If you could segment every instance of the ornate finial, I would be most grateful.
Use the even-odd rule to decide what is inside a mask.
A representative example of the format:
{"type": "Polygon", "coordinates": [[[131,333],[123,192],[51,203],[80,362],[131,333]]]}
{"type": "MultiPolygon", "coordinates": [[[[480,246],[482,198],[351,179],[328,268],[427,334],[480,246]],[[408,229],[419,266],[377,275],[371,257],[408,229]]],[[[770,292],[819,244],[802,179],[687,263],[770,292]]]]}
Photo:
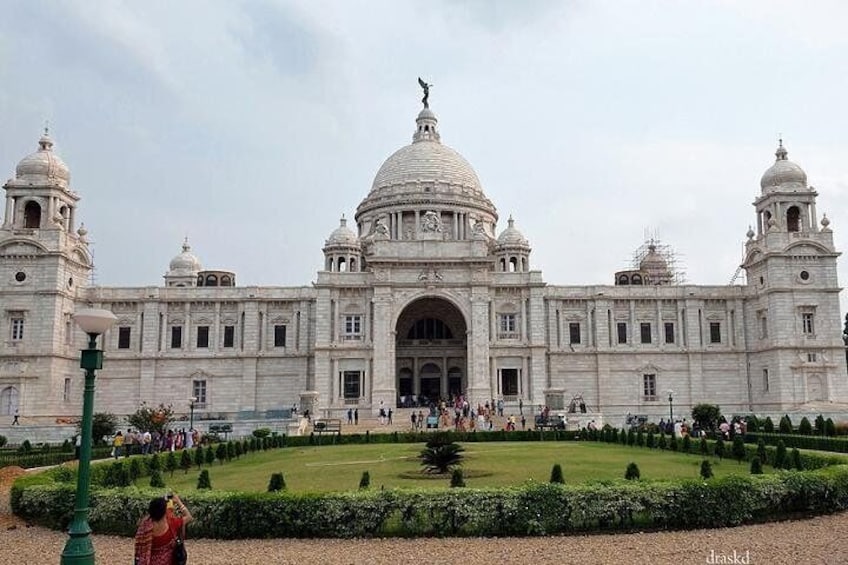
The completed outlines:
{"type": "Polygon", "coordinates": [[[49,120],[45,120],[44,130],[44,134],[45,136],[49,135],[49,120]]]}
{"type": "Polygon", "coordinates": [[[751,225],[749,225],[746,235],[749,240],[754,238],[755,234],[755,233],[753,230],[751,225]]]}
{"type": "Polygon", "coordinates": [[[779,137],[779,145],[775,153],[777,160],[786,160],[788,153],[786,149],[783,145],[782,134],[779,137]]]}
{"type": "Polygon", "coordinates": [[[346,226],[346,219],[344,214],[342,214],[340,220],[340,227],[342,227],[346,226]]]}
{"type": "Polygon", "coordinates": [[[830,220],[827,217],[824,213],[820,223],[823,229],[829,231],[830,220]]]}
{"type": "Polygon", "coordinates": [[[514,227],[514,220],[511,214],[510,215],[508,219],[508,227],[510,228],[514,227]]]}
{"type": "Polygon", "coordinates": [[[434,85],[429,84],[424,81],[418,76],[418,82],[423,90],[424,95],[422,99],[422,103],[425,108],[429,108],[428,100],[429,96],[429,88],[434,85]]]}
{"type": "Polygon", "coordinates": [[[182,245],[182,248],[183,252],[187,252],[191,250],[191,248],[189,244],[189,239],[187,235],[186,234],[184,241],[182,245]]]}

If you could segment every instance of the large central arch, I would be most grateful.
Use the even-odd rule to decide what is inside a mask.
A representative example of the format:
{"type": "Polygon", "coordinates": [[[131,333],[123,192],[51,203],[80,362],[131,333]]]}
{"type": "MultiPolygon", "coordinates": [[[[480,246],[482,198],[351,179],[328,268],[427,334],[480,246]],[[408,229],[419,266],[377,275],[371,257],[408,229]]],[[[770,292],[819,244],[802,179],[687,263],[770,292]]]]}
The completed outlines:
{"type": "Polygon", "coordinates": [[[406,407],[427,405],[438,400],[464,395],[468,386],[467,363],[467,323],[461,311],[446,299],[435,297],[423,297],[412,302],[401,312],[396,325],[396,389],[398,393],[398,405],[406,407]]]}

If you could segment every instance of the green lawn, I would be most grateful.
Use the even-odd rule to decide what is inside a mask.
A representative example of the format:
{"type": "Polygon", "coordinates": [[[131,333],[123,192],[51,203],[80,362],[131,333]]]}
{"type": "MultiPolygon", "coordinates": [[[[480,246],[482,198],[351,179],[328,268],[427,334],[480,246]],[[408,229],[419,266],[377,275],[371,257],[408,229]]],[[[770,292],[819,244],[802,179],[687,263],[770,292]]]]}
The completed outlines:
{"type": "MultiPolygon", "coordinates": [[[[289,491],[340,491],[356,489],[363,471],[369,470],[372,488],[447,486],[448,479],[405,478],[421,469],[417,457],[424,444],[370,444],[276,449],[248,455],[223,465],[216,463],[208,467],[213,490],[265,491],[272,473],[283,472],[289,491]]],[[[637,462],[643,479],[698,478],[702,457],[643,448],[597,443],[569,442],[464,443],[466,459],[462,467],[472,474],[485,475],[466,479],[467,487],[517,485],[529,480],[548,482],[553,464],[558,463],[562,466],[566,482],[572,484],[595,480],[623,478],[627,463],[637,462]]],[[[199,470],[194,466],[187,474],[178,469],[171,478],[166,472],[163,477],[168,487],[180,492],[195,490],[199,470]]],[[[749,474],[749,463],[711,458],[715,475],[749,474]]]]}

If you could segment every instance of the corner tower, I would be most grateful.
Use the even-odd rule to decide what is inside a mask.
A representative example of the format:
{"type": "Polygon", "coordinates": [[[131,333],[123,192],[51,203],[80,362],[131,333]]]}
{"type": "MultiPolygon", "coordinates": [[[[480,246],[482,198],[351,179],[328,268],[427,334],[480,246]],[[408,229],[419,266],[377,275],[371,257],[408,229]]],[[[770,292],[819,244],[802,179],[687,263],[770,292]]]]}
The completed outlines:
{"type": "Polygon", "coordinates": [[[744,264],[747,275],[747,339],[749,346],[749,392],[754,410],[779,410],[813,403],[848,402],[848,378],[842,341],[836,259],[840,254],[835,249],[829,220],[824,215],[819,222],[816,209],[817,191],[807,184],[807,175],[799,166],[788,159],[788,153],[781,140],[775,153],[777,161],[762,175],[760,196],[755,199],[756,231],[749,229],[744,264]]]}

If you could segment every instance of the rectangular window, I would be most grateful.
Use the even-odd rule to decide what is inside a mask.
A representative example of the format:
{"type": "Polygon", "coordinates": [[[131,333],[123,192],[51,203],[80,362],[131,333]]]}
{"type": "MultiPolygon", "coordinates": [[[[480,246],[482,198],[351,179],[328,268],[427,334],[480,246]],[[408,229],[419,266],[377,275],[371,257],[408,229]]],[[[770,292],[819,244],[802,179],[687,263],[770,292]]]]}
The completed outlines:
{"type": "Polygon", "coordinates": [[[343,339],[348,340],[357,340],[362,338],[362,317],[359,315],[346,315],[344,321],[344,332],[343,339]]]}
{"type": "Polygon", "coordinates": [[[656,385],[656,374],[643,374],[643,390],[644,400],[651,401],[657,400],[656,385]]]}
{"type": "Polygon", "coordinates": [[[760,320],[760,339],[764,339],[768,337],[768,320],[766,315],[761,315],[760,320]]]}
{"type": "Polygon", "coordinates": [[[807,362],[814,363],[818,361],[818,358],[817,353],[813,352],[808,352],[807,355],[807,362]]]}
{"type": "Polygon", "coordinates": [[[627,344],[627,324],[624,322],[617,322],[617,336],[619,344],[627,344]]]}
{"type": "Polygon", "coordinates": [[[234,327],[233,325],[224,326],[223,348],[230,348],[234,347],[234,327]]]}
{"type": "Polygon", "coordinates": [[[675,343],[675,330],[673,322],[664,322],[665,343],[671,344],[675,343]]]}
{"type": "Polygon", "coordinates": [[[717,344],[721,343],[721,322],[710,322],[709,326],[710,336],[710,344],[717,344]]]}
{"type": "Polygon", "coordinates": [[[19,341],[23,340],[24,334],[24,319],[20,317],[16,317],[11,319],[11,341],[19,341]]]}
{"type": "Polygon", "coordinates": [[[569,323],[569,335],[571,344],[581,344],[581,330],[580,323],[576,322],[571,322],[573,323],[569,323]]]}
{"type": "Polygon", "coordinates": [[[358,399],[360,396],[360,391],[361,371],[343,371],[343,393],[345,399],[358,399]]]}
{"type": "Polygon", "coordinates": [[[274,347],[286,347],[286,325],[274,325],[274,347]]]}
{"type": "Polygon", "coordinates": [[[763,391],[768,393],[769,389],[769,371],[766,367],[762,371],[763,387],[763,391]]]}
{"type": "Polygon", "coordinates": [[[182,346],[182,326],[173,326],[171,329],[171,349],[180,349],[182,346]]]}
{"type": "Polygon", "coordinates": [[[652,342],[651,329],[651,323],[640,323],[640,336],[642,344],[649,344],[652,342]]]}
{"type": "Polygon", "coordinates": [[[63,402],[69,402],[71,394],[71,379],[66,377],[64,380],[63,393],[63,402]]]}
{"type": "Polygon", "coordinates": [[[207,402],[207,380],[192,380],[192,396],[197,399],[194,404],[195,408],[205,409],[207,402]]]}
{"type": "Polygon", "coordinates": [[[516,314],[499,314],[499,338],[504,339],[514,339],[519,337],[517,331],[516,314]]]}
{"type": "Polygon", "coordinates": [[[518,389],[518,377],[519,369],[501,369],[501,393],[505,396],[516,396],[519,394],[518,389]]]}
{"type": "Polygon", "coordinates": [[[209,348],[209,326],[197,326],[197,335],[196,348],[209,348]]]}
{"type": "Polygon", "coordinates": [[[131,327],[122,326],[118,328],[118,349],[129,349],[131,341],[131,327]]]}
{"type": "Polygon", "coordinates": [[[814,319],[814,314],[811,312],[803,312],[802,315],[802,333],[808,336],[812,336],[815,334],[814,319]]]}

